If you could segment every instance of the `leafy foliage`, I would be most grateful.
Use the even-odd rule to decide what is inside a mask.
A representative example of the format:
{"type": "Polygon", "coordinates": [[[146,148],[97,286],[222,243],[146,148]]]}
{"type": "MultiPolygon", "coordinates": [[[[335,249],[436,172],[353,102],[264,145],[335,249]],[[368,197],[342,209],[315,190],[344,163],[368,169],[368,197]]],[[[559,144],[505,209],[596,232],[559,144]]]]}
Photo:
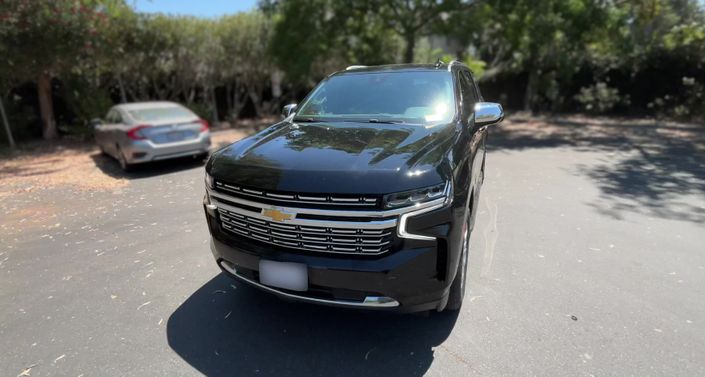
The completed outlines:
{"type": "Polygon", "coordinates": [[[500,99],[509,107],[538,111],[571,111],[644,113],[680,117],[705,117],[705,9],[699,0],[643,0],[621,1],[585,0],[363,0],[352,2],[329,0],[262,0],[258,10],[213,19],[137,13],[123,0],[0,0],[0,98],[30,83],[38,85],[44,131],[53,126],[52,101],[61,101],[60,123],[84,124],[89,117],[104,113],[110,102],[162,99],[183,102],[211,120],[234,120],[243,114],[260,115],[275,112],[282,103],[296,100],[327,74],[353,64],[373,65],[415,61],[431,63],[438,59],[463,61],[476,73],[487,99],[500,99]]]}
{"type": "Polygon", "coordinates": [[[600,113],[604,113],[613,109],[617,105],[621,103],[628,103],[628,99],[620,96],[618,88],[609,87],[605,82],[598,82],[595,85],[581,88],[580,92],[575,97],[578,102],[582,104],[584,110],[588,112],[600,113]]]}

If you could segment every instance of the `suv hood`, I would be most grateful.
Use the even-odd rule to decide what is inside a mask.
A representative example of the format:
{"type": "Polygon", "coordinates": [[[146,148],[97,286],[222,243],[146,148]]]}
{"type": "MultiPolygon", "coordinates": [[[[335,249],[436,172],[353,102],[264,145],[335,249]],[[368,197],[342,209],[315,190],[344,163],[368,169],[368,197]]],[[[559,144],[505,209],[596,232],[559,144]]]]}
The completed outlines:
{"type": "Polygon", "coordinates": [[[440,183],[448,179],[450,172],[446,158],[456,132],[455,124],[440,125],[430,128],[415,125],[341,122],[295,123],[285,120],[257,134],[226,147],[215,153],[206,168],[215,178],[244,186],[266,190],[318,193],[381,194],[408,190],[440,183]]]}

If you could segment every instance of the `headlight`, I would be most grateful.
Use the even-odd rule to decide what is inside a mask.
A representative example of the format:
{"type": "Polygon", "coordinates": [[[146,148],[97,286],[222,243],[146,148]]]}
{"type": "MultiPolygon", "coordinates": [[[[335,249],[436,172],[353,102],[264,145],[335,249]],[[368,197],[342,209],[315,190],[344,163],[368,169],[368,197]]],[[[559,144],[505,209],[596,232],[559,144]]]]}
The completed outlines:
{"type": "Polygon", "coordinates": [[[214,180],[212,176],[206,172],[205,175],[205,183],[207,188],[213,189],[214,187],[214,180]]]}
{"type": "Polygon", "coordinates": [[[436,185],[410,191],[390,194],[384,197],[384,203],[385,209],[397,208],[404,207],[420,203],[426,202],[443,197],[447,194],[450,183],[443,183],[436,185]]]}

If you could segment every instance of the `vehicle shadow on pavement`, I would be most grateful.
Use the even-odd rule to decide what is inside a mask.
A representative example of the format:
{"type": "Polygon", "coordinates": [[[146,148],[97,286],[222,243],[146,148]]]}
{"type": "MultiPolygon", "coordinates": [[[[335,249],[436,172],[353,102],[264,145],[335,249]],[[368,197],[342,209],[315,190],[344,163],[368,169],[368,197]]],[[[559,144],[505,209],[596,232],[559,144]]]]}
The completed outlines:
{"type": "Polygon", "coordinates": [[[127,179],[131,180],[136,179],[147,178],[186,170],[205,165],[205,158],[185,157],[134,165],[130,171],[126,172],[121,169],[118,162],[111,157],[99,153],[95,153],[90,156],[95,163],[96,167],[100,169],[105,174],[116,179],[127,179]]]}
{"type": "Polygon", "coordinates": [[[434,348],[442,343],[449,335],[457,319],[457,313],[432,313],[428,316],[354,311],[284,301],[220,274],[208,282],[192,295],[170,316],[167,326],[168,343],[177,354],[200,372],[208,376],[243,375],[276,376],[421,376],[427,371],[434,359],[434,348]]]}

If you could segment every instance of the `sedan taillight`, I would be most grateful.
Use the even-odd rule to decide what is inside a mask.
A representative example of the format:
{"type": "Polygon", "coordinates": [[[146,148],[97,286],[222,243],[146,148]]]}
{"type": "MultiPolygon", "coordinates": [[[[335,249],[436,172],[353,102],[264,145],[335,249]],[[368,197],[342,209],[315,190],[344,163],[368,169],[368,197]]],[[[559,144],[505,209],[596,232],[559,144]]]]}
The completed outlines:
{"type": "Polygon", "coordinates": [[[198,121],[201,125],[199,132],[205,132],[209,130],[209,124],[206,120],[202,119],[198,119],[200,120],[198,121]]]}
{"type": "Polygon", "coordinates": [[[144,125],[139,125],[132,128],[127,131],[127,135],[130,139],[135,140],[143,140],[147,138],[143,135],[141,131],[143,129],[148,127],[150,126],[144,125]]]}

